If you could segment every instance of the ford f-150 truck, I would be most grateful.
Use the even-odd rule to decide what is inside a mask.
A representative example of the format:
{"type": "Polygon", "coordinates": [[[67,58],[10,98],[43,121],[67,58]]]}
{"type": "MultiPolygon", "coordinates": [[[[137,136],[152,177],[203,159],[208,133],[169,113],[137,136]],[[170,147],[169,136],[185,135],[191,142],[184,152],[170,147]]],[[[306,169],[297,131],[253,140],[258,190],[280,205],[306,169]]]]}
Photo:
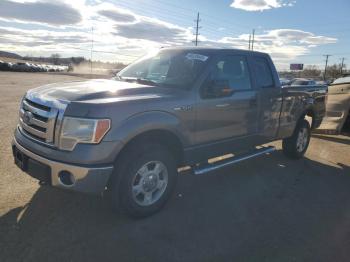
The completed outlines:
{"type": "Polygon", "coordinates": [[[327,95],[327,87],[308,86],[304,87],[281,87],[278,75],[269,55],[263,53],[231,49],[197,48],[177,48],[164,48],[133,63],[121,71],[112,80],[89,80],[45,85],[28,91],[22,99],[19,112],[20,116],[12,144],[15,162],[23,171],[36,178],[43,184],[79,192],[102,193],[109,198],[113,206],[132,216],[147,216],[159,210],[169,198],[175,186],[179,167],[191,166],[194,174],[204,174],[237,162],[273,151],[274,147],[259,147],[268,142],[283,139],[283,152],[291,158],[301,158],[307,149],[310,138],[310,130],[319,126],[325,113],[325,103],[327,95]],[[209,164],[208,159],[230,153],[235,156],[209,164]],[[311,125],[305,119],[306,115],[312,119],[311,125]]]}

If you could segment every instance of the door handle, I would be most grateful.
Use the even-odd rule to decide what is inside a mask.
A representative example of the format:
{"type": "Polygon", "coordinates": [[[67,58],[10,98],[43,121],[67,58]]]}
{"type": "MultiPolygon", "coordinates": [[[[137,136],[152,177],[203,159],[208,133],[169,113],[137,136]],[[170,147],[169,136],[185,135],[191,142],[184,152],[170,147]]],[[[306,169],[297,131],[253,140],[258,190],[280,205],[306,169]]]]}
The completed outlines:
{"type": "Polygon", "coordinates": [[[229,103],[225,103],[223,104],[217,104],[216,107],[221,108],[227,107],[231,105],[229,103]]]}

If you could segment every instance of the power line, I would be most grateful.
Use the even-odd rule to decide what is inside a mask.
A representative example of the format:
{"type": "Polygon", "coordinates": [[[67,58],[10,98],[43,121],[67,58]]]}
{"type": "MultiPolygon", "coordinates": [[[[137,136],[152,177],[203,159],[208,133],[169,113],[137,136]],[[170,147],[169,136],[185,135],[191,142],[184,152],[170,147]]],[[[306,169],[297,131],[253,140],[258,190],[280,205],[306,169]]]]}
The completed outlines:
{"type": "Polygon", "coordinates": [[[199,30],[200,27],[199,26],[200,19],[199,18],[199,11],[197,14],[197,19],[195,20],[196,24],[196,28],[195,39],[195,46],[198,46],[198,42],[199,30]]]}
{"type": "Polygon", "coordinates": [[[255,36],[255,29],[253,29],[252,35],[252,39],[251,50],[254,50],[254,46],[255,36]]]}
{"type": "Polygon", "coordinates": [[[327,68],[328,64],[328,60],[331,55],[327,54],[323,56],[327,57],[326,58],[325,66],[324,75],[324,80],[326,80],[327,68]]]}
{"type": "MultiPolygon", "coordinates": [[[[110,51],[97,50],[93,50],[94,53],[98,53],[113,54],[121,56],[130,57],[132,57],[137,58],[141,56],[141,55],[122,54],[122,53],[110,51]]],[[[82,48],[69,46],[70,47],[66,47],[69,48],[78,50],[87,51],[91,51],[91,48],[89,49],[82,48]]]]}
{"type": "Polygon", "coordinates": [[[251,34],[249,34],[249,39],[248,50],[252,49],[251,48],[251,34]]]}
{"type": "Polygon", "coordinates": [[[340,75],[343,75],[343,71],[344,63],[345,58],[344,57],[341,59],[342,63],[341,61],[340,75]]]}
{"type": "MultiPolygon", "coordinates": [[[[149,11],[150,10],[156,13],[156,17],[159,17],[165,19],[165,21],[169,19],[169,17],[163,16],[160,14],[167,13],[172,16],[172,20],[181,22],[185,24],[189,22],[187,18],[190,16],[190,13],[193,13],[194,9],[186,8],[182,7],[169,3],[158,1],[164,5],[170,6],[169,9],[164,8],[160,8],[160,5],[155,6],[148,2],[143,3],[144,6],[147,6],[147,9],[143,8],[142,10],[142,6],[137,7],[133,6],[128,2],[122,1],[118,1],[118,5],[122,7],[127,8],[131,10],[135,10],[144,13],[145,10],[149,11]],[[176,15],[174,15],[174,8],[180,9],[180,12],[175,12],[176,15]],[[183,19],[178,19],[180,15],[183,19]],[[185,10],[188,15],[184,14],[185,10]]],[[[210,20],[210,24],[208,26],[217,24],[215,25],[222,26],[224,23],[226,28],[237,31],[237,30],[244,31],[242,28],[248,28],[248,26],[243,24],[239,24],[235,21],[233,26],[233,21],[221,19],[218,19],[217,17],[201,12],[201,17],[205,16],[208,21],[210,20]],[[219,21],[220,23],[216,23],[219,21]]],[[[212,27],[216,29],[218,28],[212,27]]]]}
{"type": "Polygon", "coordinates": [[[93,54],[94,38],[94,30],[92,26],[91,31],[91,46],[90,61],[90,76],[92,76],[92,66],[93,68],[92,61],[93,54]]]}

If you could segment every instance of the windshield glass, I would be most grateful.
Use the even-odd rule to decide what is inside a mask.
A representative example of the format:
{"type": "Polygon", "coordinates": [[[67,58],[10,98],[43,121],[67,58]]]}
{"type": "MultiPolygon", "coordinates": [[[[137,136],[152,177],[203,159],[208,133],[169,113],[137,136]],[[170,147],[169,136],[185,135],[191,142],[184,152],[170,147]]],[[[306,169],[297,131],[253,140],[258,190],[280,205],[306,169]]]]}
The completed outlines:
{"type": "Polygon", "coordinates": [[[181,88],[186,88],[191,86],[202,70],[208,61],[208,56],[197,51],[171,50],[161,50],[155,54],[147,56],[133,63],[118,73],[117,80],[128,81],[132,80],[141,82],[144,84],[154,84],[160,86],[167,86],[181,88]]]}
{"type": "Polygon", "coordinates": [[[345,77],[337,79],[332,83],[334,84],[339,84],[346,83],[350,83],[350,76],[346,77],[345,77]]]}

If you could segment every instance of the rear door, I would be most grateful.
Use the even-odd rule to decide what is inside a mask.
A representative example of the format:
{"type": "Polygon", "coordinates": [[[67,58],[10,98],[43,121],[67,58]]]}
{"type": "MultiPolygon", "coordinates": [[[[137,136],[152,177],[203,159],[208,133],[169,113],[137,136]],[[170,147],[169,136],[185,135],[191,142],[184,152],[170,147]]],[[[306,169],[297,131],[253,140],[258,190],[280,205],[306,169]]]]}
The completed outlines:
{"type": "Polygon", "coordinates": [[[279,122],[282,103],[282,91],[278,77],[274,66],[271,59],[267,56],[263,55],[255,55],[250,56],[249,61],[253,72],[254,78],[254,82],[257,92],[258,99],[259,103],[259,109],[258,120],[257,118],[259,136],[262,142],[272,140],[277,136],[277,132],[279,127],[279,122]]]}
{"type": "Polygon", "coordinates": [[[252,135],[257,133],[258,126],[257,121],[258,112],[257,97],[256,91],[253,86],[246,56],[242,55],[230,55],[222,55],[218,56],[213,60],[206,79],[199,89],[199,99],[196,110],[197,115],[196,120],[196,138],[197,144],[203,144],[222,140],[239,138],[239,137],[252,135]],[[211,85],[219,82],[226,83],[228,89],[220,95],[211,94],[211,85]]]}

